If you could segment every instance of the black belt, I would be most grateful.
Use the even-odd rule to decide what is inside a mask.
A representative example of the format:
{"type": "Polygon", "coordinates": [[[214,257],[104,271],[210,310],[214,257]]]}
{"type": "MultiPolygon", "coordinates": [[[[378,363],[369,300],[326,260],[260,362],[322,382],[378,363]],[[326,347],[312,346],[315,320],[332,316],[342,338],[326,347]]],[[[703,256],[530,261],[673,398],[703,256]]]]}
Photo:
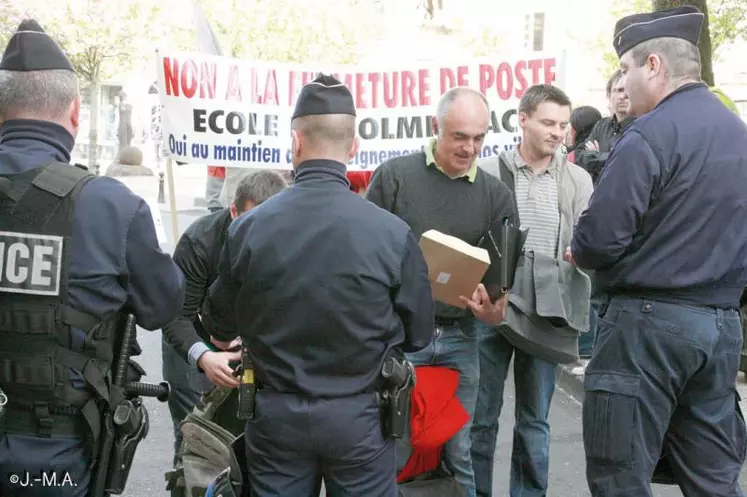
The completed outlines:
{"type": "Polygon", "coordinates": [[[435,324],[438,326],[453,326],[458,324],[468,318],[464,317],[443,317],[435,316],[435,324]]]}
{"type": "Polygon", "coordinates": [[[59,437],[76,437],[85,438],[90,433],[87,424],[82,414],[60,413],[56,408],[49,408],[48,417],[45,421],[49,422],[48,426],[41,427],[35,411],[26,407],[9,404],[5,406],[2,423],[1,422],[2,432],[34,436],[59,437]]]}

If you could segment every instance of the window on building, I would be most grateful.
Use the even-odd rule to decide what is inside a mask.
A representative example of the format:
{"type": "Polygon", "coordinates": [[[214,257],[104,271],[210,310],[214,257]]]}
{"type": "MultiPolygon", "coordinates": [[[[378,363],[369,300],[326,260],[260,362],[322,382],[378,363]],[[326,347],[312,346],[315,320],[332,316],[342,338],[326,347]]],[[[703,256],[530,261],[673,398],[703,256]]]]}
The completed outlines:
{"type": "Polygon", "coordinates": [[[531,14],[527,14],[525,17],[524,41],[524,50],[528,50],[530,46],[530,33],[532,32],[531,25],[533,16],[531,14]]]}
{"type": "Polygon", "coordinates": [[[545,20],[545,13],[535,13],[534,16],[533,28],[532,47],[533,51],[542,51],[544,48],[545,20]]]}

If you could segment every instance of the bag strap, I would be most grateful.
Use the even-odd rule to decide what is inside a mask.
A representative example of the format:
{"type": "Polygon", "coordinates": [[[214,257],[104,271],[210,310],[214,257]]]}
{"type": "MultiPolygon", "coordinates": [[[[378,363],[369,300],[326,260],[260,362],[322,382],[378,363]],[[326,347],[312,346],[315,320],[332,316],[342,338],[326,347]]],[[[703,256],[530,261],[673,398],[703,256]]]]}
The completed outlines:
{"type": "Polygon", "coordinates": [[[518,226],[519,212],[515,189],[515,179],[511,170],[505,157],[505,152],[499,156],[499,175],[502,182],[508,186],[512,193],[512,197],[518,226]]]}

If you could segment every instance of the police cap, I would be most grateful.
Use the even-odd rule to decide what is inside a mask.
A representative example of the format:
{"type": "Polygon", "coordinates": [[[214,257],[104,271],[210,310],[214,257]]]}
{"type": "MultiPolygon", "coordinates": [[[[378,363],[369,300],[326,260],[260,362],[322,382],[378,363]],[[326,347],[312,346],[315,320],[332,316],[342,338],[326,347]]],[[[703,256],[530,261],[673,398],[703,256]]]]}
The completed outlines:
{"type": "Polygon", "coordinates": [[[345,114],[356,116],[356,111],[353,98],[351,92],[342,82],[331,76],[319,74],[317,78],[303,87],[298,97],[292,119],[305,116],[314,115],[339,114],[345,114]]]}
{"type": "Polygon", "coordinates": [[[68,70],[74,72],[74,68],[71,62],[61,48],[42,28],[34,19],[27,19],[20,23],[16,31],[10,39],[0,62],[0,70],[11,71],[22,71],[68,70]]]}
{"type": "Polygon", "coordinates": [[[685,6],[654,12],[629,15],[619,20],[616,24],[614,32],[613,44],[618,57],[620,57],[635,46],[645,41],[657,38],[670,37],[683,39],[693,44],[697,45],[704,19],[704,15],[694,6],[687,5],[685,6]]]}

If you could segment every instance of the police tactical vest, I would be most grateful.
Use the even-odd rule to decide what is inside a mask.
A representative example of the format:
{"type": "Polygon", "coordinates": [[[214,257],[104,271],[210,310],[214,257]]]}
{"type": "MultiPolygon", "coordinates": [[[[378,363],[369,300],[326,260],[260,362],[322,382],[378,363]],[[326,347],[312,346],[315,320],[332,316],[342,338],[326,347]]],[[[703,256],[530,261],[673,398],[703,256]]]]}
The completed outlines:
{"type": "Polygon", "coordinates": [[[69,307],[68,286],[76,199],[82,187],[95,176],[68,164],[54,163],[17,174],[0,176],[0,388],[8,397],[5,415],[0,425],[1,431],[39,436],[77,436],[96,443],[101,427],[100,408],[110,401],[109,372],[113,357],[114,325],[69,307]],[[71,327],[86,333],[82,350],[72,351],[71,327]],[[70,368],[82,374],[86,388],[73,388],[70,368]]]}

